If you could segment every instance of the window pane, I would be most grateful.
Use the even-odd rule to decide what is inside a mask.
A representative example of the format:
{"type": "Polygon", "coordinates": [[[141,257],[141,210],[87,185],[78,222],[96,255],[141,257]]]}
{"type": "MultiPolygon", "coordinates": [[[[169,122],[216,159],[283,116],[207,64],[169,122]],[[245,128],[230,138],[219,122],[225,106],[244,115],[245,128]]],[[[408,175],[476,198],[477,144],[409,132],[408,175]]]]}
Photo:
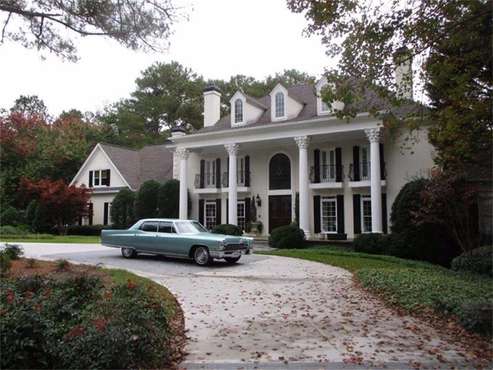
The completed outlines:
{"type": "Polygon", "coordinates": [[[157,232],[158,227],[157,222],[144,222],[142,226],[141,225],[141,230],[149,232],[157,232]]]}
{"type": "Polygon", "coordinates": [[[205,225],[207,229],[211,229],[215,227],[216,225],[216,203],[214,202],[206,202],[205,205],[205,225]]]}
{"type": "Polygon", "coordinates": [[[158,224],[159,228],[158,231],[162,233],[174,233],[175,231],[172,223],[170,222],[159,222],[158,224]]]}
{"type": "Polygon", "coordinates": [[[337,213],[336,198],[322,198],[321,203],[322,231],[325,232],[337,232],[337,213]]]}
{"type": "Polygon", "coordinates": [[[245,222],[246,224],[245,211],[245,202],[243,201],[241,201],[237,203],[237,218],[238,226],[239,226],[241,230],[245,230],[246,227],[245,222]]]}
{"type": "Polygon", "coordinates": [[[363,198],[362,199],[362,228],[363,232],[371,232],[372,230],[371,226],[372,222],[371,215],[371,198],[367,197],[363,198]]]}
{"type": "Polygon", "coordinates": [[[275,116],[278,117],[282,117],[285,115],[284,112],[284,95],[282,92],[278,92],[275,96],[275,116]]]}
{"type": "Polygon", "coordinates": [[[243,120],[243,102],[239,99],[238,98],[235,102],[235,123],[242,122],[243,120]]]}
{"type": "Polygon", "coordinates": [[[99,171],[94,171],[94,185],[99,185],[100,183],[100,171],[98,170],[99,171]]]}

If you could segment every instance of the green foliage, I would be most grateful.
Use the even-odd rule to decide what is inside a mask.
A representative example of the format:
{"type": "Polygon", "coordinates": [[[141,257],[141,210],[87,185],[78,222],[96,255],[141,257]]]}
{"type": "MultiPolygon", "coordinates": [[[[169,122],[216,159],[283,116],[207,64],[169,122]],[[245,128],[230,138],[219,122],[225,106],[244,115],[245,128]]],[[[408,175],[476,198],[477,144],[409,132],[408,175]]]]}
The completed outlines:
{"type": "Polygon", "coordinates": [[[238,226],[230,224],[219,224],[221,225],[216,225],[211,231],[212,233],[221,234],[227,235],[240,236],[243,234],[242,230],[238,226]]]}
{"type": "Polygon", "coordinates": [[[269,246],[273,248],[287,249],[290,248],[304,248],[305,235],[303,230],[293,223],[289,225],[283,226],[273,229],[269,237],[269,246]]]}
{"type": "Polygon", "coordinates": [[[11,260],[17,260],[21,257],[22,257],[24,253],[22,247],[18,245],[14,244],[7,244],[2,252],[6,254],[9,258],[11,260]]]}
{"type": "Polygon", "coordinates": [[[493,276],[493,246],[484,246],[462,254],[452,260],[451,267],[453,270],[493,276]]]}
{"type": "Polygon", "coordinates": [[[101,232],[104,228],[108,228],[108,226],[102,225],[69,225],[66,229],[66,235],[73,235],[94,236],[100,236],[101,232]]]}
{"type": "Polygon", "coordinates": [[[4,277],[9,271],[11,267],[11,259],[8,253],[7,254],[5,250],[1,250],[3,251],[0,251],[0,277],[4,277]]]}
{"type": "Polygon", "coordinates": [[[30,116],[37,115],[43,118],[48,118],[48,110],[43,100],[36,95],[21,95],[14,101],[14,105],[9,109],[13,113],[21,113],[25,115],[30,116]]]}
{"type": "Polygon", "coordinates": [[[130,190],[126,188],[120,190],[115,197],[112,203],[111,210],[111,219],[113,223],[116,228],[127,228],[135,221],[134,210],[135,197],[135,193],[130,190]]]}
{"type": "Polygon", "coordinates": [[[59,272],[65,271],[69,269],[70,267],[70,266],[69,262],[65,259],[59,259],[55,261],[56,266],[56,270],[59,272]]]}
{"type": "Polygon", "coordinates": [[[2,211],[0,215],[0,225],[11,225],[15,226],[19,224],[23,224],[24,222],[24,218],[21,212],[17,209],[11,206],[10,206],[2,210],[2,211]]]}
{"type": "Polygon", "coordinates": [[[106,288],[98,277],[81,275],[64,279],[35,278],[0,279],[0,308],[3,314],[0,318],[2,355],[0,366],[6,368],[156,368],[167,364],[169,360],[168,340],[170,335],[168,323],[170,298],[154,294],[146,285],[129,282],[106,288]]]}
{"type": "Polygon", "coordinates": [[[388,246],[388,242],[387,235],[382,234],[378,233],[371,233],[367,234],[361,234],[356,237],[353,242],[354,250],[357,252],[373,254],[385,254],[387,250],[388,246]]]}
{"type": "Polygon", "coordinates": [[[29,233],[26,226],[24,225],[14,226],[8,225],[6,226],[0,226],[0,235],[4,237],[28,235],[29,233]]]}
{"type": "Polygon", "coordinates": [[[410,311],[420,311],[427,308],[431,308],[438,312],[457,316],[462,324],[467,329],[477,331],[483,334],[491,335],[491,316],[493,304],[493,293],[491,289],[492,280],[454,273],[445,270],[435,269],[361,269],[356,273],[363,286],[383,296],[388,303],[398,305],[410,311]],[[487,314],[477,315],[478,311],[485,309],[487,314]]]}
{"type": "Polygon", "coordinates": [[[152,180],[148,180],[143,183],[139,189],[136,195],[135,202],[135,215],[136,219],[148,218],[152,218],[157,216],[157,202],[160,185],[157,181],[152,180]]]}
{"type": "Polygon", "coordinates": [[[179,180],[171,179],[162,184],[159,189],[157,202],[158,214],[159,217],[168,218],[179,218],[179,180]]]}

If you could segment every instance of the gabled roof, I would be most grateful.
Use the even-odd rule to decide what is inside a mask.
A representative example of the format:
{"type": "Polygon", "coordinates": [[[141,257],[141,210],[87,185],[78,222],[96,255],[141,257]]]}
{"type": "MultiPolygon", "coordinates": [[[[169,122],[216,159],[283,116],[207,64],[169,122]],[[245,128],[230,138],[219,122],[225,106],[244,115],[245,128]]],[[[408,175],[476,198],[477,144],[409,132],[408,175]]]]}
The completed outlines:
{"type": "MultiPolygon", "coordinates": [[[[205,133],[247,127],[251,127],[288,122],[304,121],[320,117],[317,113],[317,103],[316,84],[305,84],[291,86],[286,88],[290,97],[304,106],[297,116],[287,120],[273,122],[271,119],[271,99],[270,94],[260,98],[252,98],[243,93],[251,103],[264,110],[264,111],[257,121],[249,124],[236,127],[232,127],[230,115],[223,116],[216,124],[211,126],[202,128],[193,133],[205,133]]],[[[378,110],[385,111],[391,109],[391,103],[384,100],[374,91],[366,89],[363,98],[354,103],[357,113],[364,113],[369,111],[369,107],[377,107],[378,110]]],[[[417,107],[422,107],[417,103],[413,102],[409,102],[396,109],[393,109],[394,113],[403,114],[416,110],[417,107]]]]}
{"type": "Polygon", "coordinates": [[[101,143],[101,147],[129,184],[134,189],[138,189],[142,183],[148,180],[155,180],[161,182],[171,179],[173,174],[173,153],[168,149],[166,144],[158,145],[152,145],[146,146],[139,150],[132,149],[114,145],[101,143]]]}

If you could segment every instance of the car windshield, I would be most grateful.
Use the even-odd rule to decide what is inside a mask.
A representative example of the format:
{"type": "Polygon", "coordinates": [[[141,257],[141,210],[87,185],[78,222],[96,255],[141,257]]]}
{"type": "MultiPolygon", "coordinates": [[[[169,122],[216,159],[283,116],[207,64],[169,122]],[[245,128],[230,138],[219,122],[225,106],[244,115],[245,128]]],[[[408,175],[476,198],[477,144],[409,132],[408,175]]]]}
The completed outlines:
{"type": "Polygon", "coordinates": [[[199,222],[195,221],[180,221],[175,223],[176,227],[177,228],[179,233],[186,233],[190,234],[190,233],[194,234],[197,233],[208,232],[199,222]]]}

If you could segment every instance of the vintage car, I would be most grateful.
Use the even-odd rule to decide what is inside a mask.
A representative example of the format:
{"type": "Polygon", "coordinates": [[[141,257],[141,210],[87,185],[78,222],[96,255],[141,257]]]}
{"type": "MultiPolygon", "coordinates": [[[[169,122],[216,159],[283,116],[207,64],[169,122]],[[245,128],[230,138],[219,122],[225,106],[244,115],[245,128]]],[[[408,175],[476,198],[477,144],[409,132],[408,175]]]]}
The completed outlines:
{"type": "Polygon", "coordinates": [[[101,244],[108,247],[121,248],[122,257],[131,258],[135,257],[140,253],[161,255],[172,257],[192,259],[199,265],[206,265],[215,259],[223,259],[230,263],[236,263],[243,254],[250,254],[253,238],[216,234],[210,232],[198,222],[193,220],[163,219],[144,219],[137,222],[127,230],[101,230],[101,244]]]}

